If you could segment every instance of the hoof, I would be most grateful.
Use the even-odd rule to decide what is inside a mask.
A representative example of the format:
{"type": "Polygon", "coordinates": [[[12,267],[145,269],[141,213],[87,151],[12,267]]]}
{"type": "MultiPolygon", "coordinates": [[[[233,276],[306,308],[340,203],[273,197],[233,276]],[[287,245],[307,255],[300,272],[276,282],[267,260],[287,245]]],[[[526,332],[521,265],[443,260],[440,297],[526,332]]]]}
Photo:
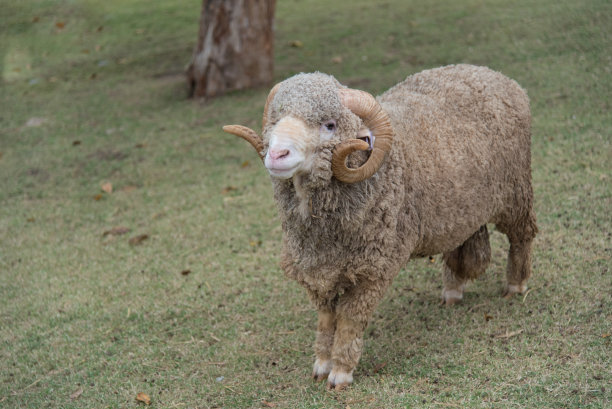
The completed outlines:
{"type": "Polygon", "coordinates": [[[524,284],[508,284],[503,294],[503,298],[508,299],[512,297],[513,295],[518,294],[523,294],[527,290],[527,286],[524,284]]]}
{"type": "Polygon", "coordinates": [[[353,380],[352,371],[349,373],[341,371],[332,370],[328,376],[327,389],[332,390],[340,391],[345,389],[351,384],[353,380]]]}
{"type": "Polygon", "coordinates": [[[454,305],[462,301],[463,295],[463,291],[455,290],[450,290],[445,289],[443,292],[441,304],[443,305],[450,306],[454,305]]]}
{"type": "Polygon", "coordinates": [[[329,374],[332,370],[333,364],[331,360],[326,360],[316,359],[315,363],[314,363],[312,375],[312,379],[316,381],[321,381],[327,379],[329,374]]]}

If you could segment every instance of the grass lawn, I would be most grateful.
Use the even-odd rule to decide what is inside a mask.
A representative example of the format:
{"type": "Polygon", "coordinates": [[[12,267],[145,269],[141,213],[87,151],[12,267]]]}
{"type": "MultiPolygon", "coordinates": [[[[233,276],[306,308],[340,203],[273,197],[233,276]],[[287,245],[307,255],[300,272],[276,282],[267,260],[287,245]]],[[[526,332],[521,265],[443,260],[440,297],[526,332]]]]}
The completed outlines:
{"type": "Polygon", "coordinates": [[[155,408],[611,408],[612,400],[612,4],[607,0],[493,0],[277,1],[275,78],[279,81],[297,72],[318,70],[335,75],[341,82],[377,94],[420,69],[461,62],[490,66],[517,80],[530,93],[533,115],[533,174],[540,233],[536,239],[530,292],[509,301],[500,298],[505,272],[507,242],[501,233],[492,232],[493,261],[486,275],[469,286],[463,303],[450,309],[438,306],[441,287],[440,260],[415,260],[399,275],[366,330],[364,353],[351,389],[338,394],[310,381],[315,315],[302,288],[284,278],[278,266],[281,232],[267,174],[249,144],[221,131],[223,124],[238,123],[258,129],[267,89],[238,92],[206,103],[187,99],[184,71],[196,39],[201,0],[86,0],[4,1],[0,20],[0,408],[144,408],[136,394],[146,392],[155,408]]]}

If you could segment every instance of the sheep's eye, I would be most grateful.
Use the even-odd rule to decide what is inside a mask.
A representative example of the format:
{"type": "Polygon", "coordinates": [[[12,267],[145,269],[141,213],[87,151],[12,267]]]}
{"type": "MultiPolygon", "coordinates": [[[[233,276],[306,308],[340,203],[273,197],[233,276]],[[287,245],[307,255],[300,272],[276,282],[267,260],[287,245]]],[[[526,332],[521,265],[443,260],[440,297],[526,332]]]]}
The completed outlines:
{"type": "Polygon", "coordinates": [[[336,122],[333,120],[329,120],[324,123],[323,126],[326,130],[331,132],[335,131],[336,127],[336,122]]]}

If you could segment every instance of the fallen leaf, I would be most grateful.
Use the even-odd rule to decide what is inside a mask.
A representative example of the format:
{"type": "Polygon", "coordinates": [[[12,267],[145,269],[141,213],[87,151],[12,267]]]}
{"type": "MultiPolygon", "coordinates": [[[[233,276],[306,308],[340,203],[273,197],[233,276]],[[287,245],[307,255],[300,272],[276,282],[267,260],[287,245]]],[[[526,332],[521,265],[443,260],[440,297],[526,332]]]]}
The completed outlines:
{"type": "Polygon", "coordinates": [[[33,217],[29,217],[28,219],[27,217],[27,222],[31,222],[30,223],[35,221],[35,218],[33,217]]]}
{"type": "Polygon", "coordinates": [[[129,239],[129,244],[133,246],[143,244],[141,243],[149,238],[150,237],[146,234],[140,234],[129,239]]]}
{"type": "Polygon", "coordinates": [[[384,363],[377,364],[372,372],[377,373],[384,368],[387,364],[387,362],[382,362],[384,363]]]}
{"type": "Polygon", "coordinates": [[[331,61],[335,64],[339,64],[342,63],[343,60],[341,56],[335,56],[337,57],[333,57],[331,61]]]}
{"type": "Polygon", "coordinates": [[[272,408],[276,407],[276,404],[269,402],[265,400],[264,401],[263,399],[262,404],[267,407],[272,408]]]}
{"type": "Polygon", "coordinates": [[[90,51],[87,49],[83,49],[80,51],[84,54],[89,54],[90,51]]]}
{"type": "Polygon", "coordinates": [[[484,313],[484,318],[486,323],[487,322],[494,318],[493,316],[486,313],[484,313]]]}
{"type": "Polygon", "coordinates": [[[226,194],[231,192],[234,191],[239,190],[236,187],[232,186],[227,186],[222,190],[222,194],[226,194]]]}
{"type": "Polygon", "coordinates": [[[289,43],[289,44],[291,47],[298,48],[302,48],[303,46],[303,42],[299,40],[294,40],[289,43]]]}
{"type": "Polygon", "coordinates": [[[76,400],[77,399],[81,396],[84,391],[82,388],[80,388],[74,392],[70,395],[70,399],[72,400],[76,400]]]}
{"type": "Polygon", "coordinates": [[[65,22],[56,22],[55,25],[58,29],[63,29],[65,26],[65,22]]]}
{"type": "Polygon", "coordinates": [[[94,200],[98,201],[102,199],[103,197],[103,195],[99,193],[93,196],[94,200]]]}
{"type": "Polygon", "coordinates": [[[247,160],[246,160],[241,164],[241,168],[245,168],[249,166],[250,164],[251,163],[247,160]]]}
{"type": "Polygon", "coordinates": [[[136,400],[145,403],[146,405],[150,405],[151,404],[151,400],[150,397],[146,394],[142,392],[139,392],[136,397],[136,400]]]}
{"type": "Polygon", "coordinates": [[[611,336],[611,334],[609,333],[604,333],[606,334],[602,334],[601,337],[603,338],[607,338],[611,336]]]}
{"type": "Polygon", "coordinates": [[[138,143],[133,147],[141,149],[142,148],[146,147],[146,144],[142,143],[138,143]]]}
{"type": "Polygon", "coordinates": [[[141,35],[139,34],[144,34],[145,30],[141,28],[140,29],[136,29],[135,32],[135,33],[141,35]]]}
{"type": "Polygon", "coordinates": [[[126,227],[120,226],[116,226],[118,227],[114,227],[111,229],[103,232],[103,237],[109,235],[122,235],[127,233],[131,231],[131,229],[126,227]]]}
{"type": "Polygon", "coordinates": [[[186,276],[190,274],[191,272],[191,270],[190,269],[186,269],[181,271],[181,275],[186,276]]]}
{"type": "Polygon", "coordinates": [[[495,335],[495,338],[507,339],[520,334],[525,330],[522,329],[520,330],[510,332],[506,331],[505,333],[495,335]]]}
{"type": "Polygon", "coordinates": [[[97,73],[92,73],[89,78],[93,80],[94,79],[96,79],[97,75],[97,73]]]}
{"type": "Polygon", "coordinates": [[[101,185],[101,189],[105,192],[109,194],[111,194],[113,190],[112,184],[110,182],[106,182],[101,185]]]}
{"type": "Polygon", "coordinates": [[[73,147],[74,146],[77,146],[81,144],[81,141],[80,140],[76,140],[72,142],[73,147]]]}
{"type": "Polygon", "coordinates": [[[40,17],[39,16],[35,16],[34,18],[33,16],[32,23],[40,22],[38,21],[40,21],[40,17]]]}
{"type": "Polygon", "coordinates": [[[99,32],[101,32],[102,31],[104,27],[103,26],[99,26],[96,31],[99,32]]]}

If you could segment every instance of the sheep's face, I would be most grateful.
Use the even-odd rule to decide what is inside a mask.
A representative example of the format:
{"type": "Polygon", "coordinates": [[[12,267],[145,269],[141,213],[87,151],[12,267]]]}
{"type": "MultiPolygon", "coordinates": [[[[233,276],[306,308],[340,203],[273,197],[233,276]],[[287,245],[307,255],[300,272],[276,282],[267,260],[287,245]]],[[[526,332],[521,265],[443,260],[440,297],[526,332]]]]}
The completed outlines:
{"type": "Polygon", "coordinates": [[[326,120],[319,126],[309,126],[305,121],[290,115],[284,117],[271,127],[270,131],[265,134],[264,144],[268,146],[264,161],[266,167],[273,178],[288,179],[299,173],[311,173],[316,161],[316,155],[317,147],[323,145],[336,136],[337,126],[337,121],[333,119],[326,120]]]}
{"type": "Polygon", "coordinates": [[[344,87],[332,76],[319,73],[297,75],[278,84],[271,90],[264,108],[263,129],[263,139],[252,129],[237,125],[224,126],[224,130],[248,141],[261,156],[272,178],[285,179],[308,174],[310,179],[324,183],[334,176],[344,183],[355,183],[369,178],[378,170],[391,146],[393,131],[388,116],[373,96],[365,92],[344,87]],[[368,149],[371,153],[360,152],[368,149]]]}
{"type": "Polygon", "coordinates": [[[319,73],[313,74],[299,74],[280,83],[276,94],[270,103],[266,128],[263,135],[265,150],[264,164],[273,178],[288,179],[297,174],[311,173],[314,168],[321,169],[326,167],[322,160],[327,160],[328,178],[332,178],[329,163],[330,158],[321,158],[325,146],[330,148],[344,136],[353,138],[359,126],[360,120],[343,106],[337,91],[342,87],[333,77],[319,73]]]}

